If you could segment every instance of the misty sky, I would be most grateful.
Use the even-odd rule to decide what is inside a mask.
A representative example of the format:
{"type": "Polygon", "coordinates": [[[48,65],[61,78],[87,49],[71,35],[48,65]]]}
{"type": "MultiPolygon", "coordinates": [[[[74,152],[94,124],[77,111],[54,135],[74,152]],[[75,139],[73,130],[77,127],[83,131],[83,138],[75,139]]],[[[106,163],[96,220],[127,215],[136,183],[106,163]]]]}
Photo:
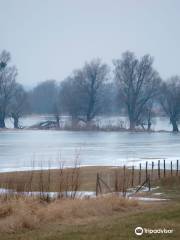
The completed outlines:
{"type": "Polygon", "coordinates": [[[180,4],[180,0],[0,0],[0,51],[5,49],[11,52],[13,64],[17,66],[19,74],[17,80],[27,86],[32,86],[43,80],[50,79],[54,79],[61,81],[75,69],[81,67],[85,62],[98,57],[102,58],[106,63],[111,64],[112,59],[119,58],[124,50],[129,50],[133,51],[139,56],[149,52],[155,59],[154,65],[163,78],[180,73],[180,4]]]}

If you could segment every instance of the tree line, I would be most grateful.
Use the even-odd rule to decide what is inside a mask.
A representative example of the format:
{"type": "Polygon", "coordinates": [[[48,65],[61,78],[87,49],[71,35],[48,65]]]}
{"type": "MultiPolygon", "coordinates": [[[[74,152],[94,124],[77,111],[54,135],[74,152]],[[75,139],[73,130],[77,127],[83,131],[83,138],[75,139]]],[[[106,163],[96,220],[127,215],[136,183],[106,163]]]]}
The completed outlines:
{"type": "Polygon", "coordinates": [[[124,52],[120,58],[113,61],[113,68],[111,71],[110,67],[99,59],[95,59],[89,62],[86,62],[82,68],[74,71],[64,80],[60,82],[53,80],[49,80],[42,82],[29,91],[25,91],[24,87],[16,81],[17,77],[17,68],[11,65],[11,58],[10,53],[6,51],[2,51],[0,55],[0,128],[5,128],[5,119],[9,117],[13,119],[15,128],[19,128],[19,118],[26,114],[34,113],[41,114],[47,113],[55,116],[58,128],[61,115],[67,114],[72,117],[72,122],[76,124],[80,121],[82,121],[89,126],[95,118],[100,115],[114,115],[122,114],[127,115],[129,122],[129,126],[130,130],[134,130],[139,125],[144,129],[151,130],[152,118],[155,114],[163,113],[169,118],[173,132],[179,132],[178,125],[180,117],[180,76],[174,76],[164,81],[153,66],[153,58],[148,54],[139,58],[132,52],[128,51],[124,52]]]}

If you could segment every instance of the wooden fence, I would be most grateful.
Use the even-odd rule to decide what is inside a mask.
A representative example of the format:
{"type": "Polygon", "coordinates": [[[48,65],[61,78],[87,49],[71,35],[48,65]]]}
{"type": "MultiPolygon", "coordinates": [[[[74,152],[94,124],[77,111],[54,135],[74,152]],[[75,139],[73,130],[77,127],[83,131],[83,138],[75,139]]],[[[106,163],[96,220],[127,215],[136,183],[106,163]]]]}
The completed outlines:
{"type": "Polygon", "coordinates": [[[146,185],[149,189],[150,191],[151,187],[151,184],[156,180],[170,176],[178,176],[179,174],[179,160],[171,161],[167,163],[165,159],[164,160],[152,161],[151,162],[147,161],[144,163],[139,163],[139,166],[135,165],[137,166],[128,167],[124,165],[123,167],[119,167],[115,168],[114,174],[112,178],[111,184],[107,183],[104,178],[100,173],[97,173],[96,186],[96,195],[103,193],[103,189],[106,189],[106,192],[122,192],[124,196],[125,194],[126,196],[127,189],[131,187],[136,188],[138,192],[142,187],[146,185]]]}

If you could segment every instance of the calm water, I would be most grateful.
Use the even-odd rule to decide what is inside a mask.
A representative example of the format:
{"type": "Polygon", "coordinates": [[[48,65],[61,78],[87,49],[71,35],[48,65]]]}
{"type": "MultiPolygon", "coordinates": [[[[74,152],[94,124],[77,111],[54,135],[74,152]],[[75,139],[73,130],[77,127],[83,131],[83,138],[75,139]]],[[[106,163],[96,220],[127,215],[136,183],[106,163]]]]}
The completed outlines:
{"type": "Polygon", "coordinates": [[[59,131],[22,130],[17,131],[11,130],[0,132],[0,171],[4,171],[23,170],[31,168],[34,162],[35,167],[54,167],[58,167],[60,161],[64,161],[67,166],[71,166],[76,156],[78,156],[82,165],[121,165],[125,163],[130,165],[139,163],[139,161],[143,161],[155,159],[162,159],[166,158],[168,160],[180,158],[180,134],[164,133],[140,133],[118,132],[81,132],[59,131]]]}

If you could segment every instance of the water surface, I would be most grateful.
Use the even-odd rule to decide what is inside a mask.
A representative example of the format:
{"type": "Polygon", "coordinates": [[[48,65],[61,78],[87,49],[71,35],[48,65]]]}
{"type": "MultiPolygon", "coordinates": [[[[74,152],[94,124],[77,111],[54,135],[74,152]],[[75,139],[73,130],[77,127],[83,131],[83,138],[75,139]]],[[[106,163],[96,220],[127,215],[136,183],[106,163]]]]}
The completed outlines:
{"type": "Polygon", "coordinates": [[[136,165],[140,162],[156,160],[160,159],[175,160],[180,157],[180,135],[171,133],[149,133],[111,132],[91,132],[85,131],[79,132],[46,130],[9,130],[0,132],[0,171],[4,171],[23,170],[31,168],[34,162],[35,167],[53,167],[58,167],[60,161],[64,161],[67,166],[72,166],[75,158],[79,158],[81,165],[104,165],[115,166],[124,164],[129,165],[135,164],[136,165]]]}

